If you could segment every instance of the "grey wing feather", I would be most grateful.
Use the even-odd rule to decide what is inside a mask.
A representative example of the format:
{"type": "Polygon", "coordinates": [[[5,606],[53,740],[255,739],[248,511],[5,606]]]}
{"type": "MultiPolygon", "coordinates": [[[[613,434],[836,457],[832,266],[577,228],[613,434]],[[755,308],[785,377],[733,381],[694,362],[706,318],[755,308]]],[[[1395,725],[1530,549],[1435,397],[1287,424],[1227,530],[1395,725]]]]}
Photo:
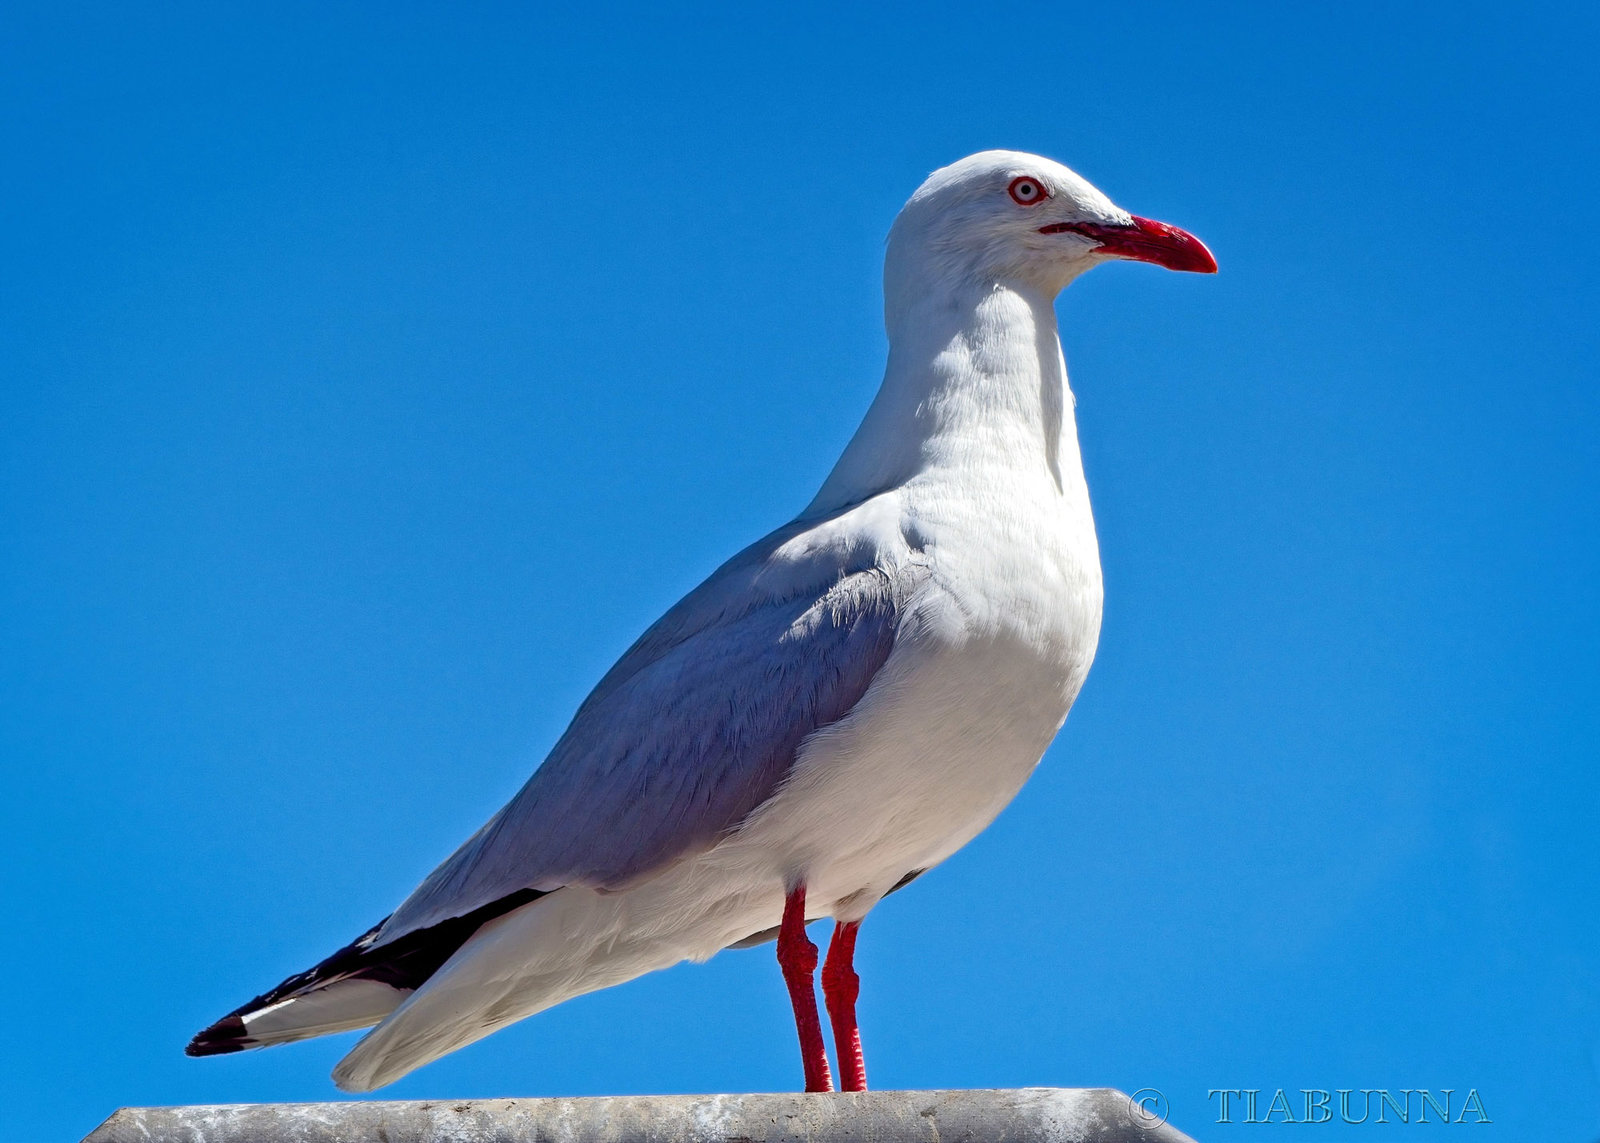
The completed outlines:
{"type": "Polygon", "coordinates": [[[813,551],[780,561],[779,548],[806,528],[796,523],[768,536],[729,561],[646,632],[599,683],[545,761],[515,798],[425,880],[383,926],[378,943],[465,913],[523,889],[552,890],[569,884],[615,889],[715,844],[777,789],[805,736],[843,717],[857,703],[888,656],[909,587],[904,577],[880,565],[869,544],[813,551]]]}

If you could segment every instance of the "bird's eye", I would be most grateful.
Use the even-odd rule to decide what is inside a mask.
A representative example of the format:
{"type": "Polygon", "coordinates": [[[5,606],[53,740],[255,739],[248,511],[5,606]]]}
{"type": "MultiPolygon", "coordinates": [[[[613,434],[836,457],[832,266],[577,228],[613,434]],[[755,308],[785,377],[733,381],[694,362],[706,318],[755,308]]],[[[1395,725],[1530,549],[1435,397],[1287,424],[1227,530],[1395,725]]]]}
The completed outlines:
{"type": "Polygon", "coordinates": [[[1048,196],[1042,184],[1032,177],[1024,176],[1013,179],[1008,188],[1011,198],[1020,205],[1031,206],[1043,201],[1048,196]]]}

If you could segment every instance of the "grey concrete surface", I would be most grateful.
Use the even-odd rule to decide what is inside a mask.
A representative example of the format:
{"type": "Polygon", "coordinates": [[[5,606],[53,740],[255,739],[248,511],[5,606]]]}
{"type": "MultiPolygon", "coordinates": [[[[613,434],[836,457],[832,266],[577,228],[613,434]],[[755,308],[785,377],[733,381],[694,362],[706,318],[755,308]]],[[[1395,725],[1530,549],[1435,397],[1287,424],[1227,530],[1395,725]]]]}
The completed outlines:
{"type": "Polygon", "coordinates": [[[1160,1109],[1145,1110],[1114,1089],[1033,1088],[1009,1090],[895,1091],[817,1094],[749,1094],[516,1099],[458,1101],[232,1105],[120,1109],[83,1141],[92,1143],[740,1143],[1185,1143],[1189,1137],[1157,1120],[1160,1109]]]}

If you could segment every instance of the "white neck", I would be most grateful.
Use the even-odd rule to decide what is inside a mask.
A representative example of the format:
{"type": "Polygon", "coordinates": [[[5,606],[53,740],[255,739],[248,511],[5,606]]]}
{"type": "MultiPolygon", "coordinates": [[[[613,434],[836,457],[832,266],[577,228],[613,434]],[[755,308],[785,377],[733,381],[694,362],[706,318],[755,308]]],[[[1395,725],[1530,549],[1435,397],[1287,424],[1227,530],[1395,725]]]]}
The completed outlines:
{"type": "Polygon", "coordinates": [[[826,515],[923,476],[947,473],[969,481],[999,482],[1001,488],[1036,476],[1048,481],[1056,494],[1087,504],[1072,408],[1053,306],[1054,290],[976,279],[922,295],[888,311],[890,350],[884,381],[862,423],[803,517],[826,515]]]}

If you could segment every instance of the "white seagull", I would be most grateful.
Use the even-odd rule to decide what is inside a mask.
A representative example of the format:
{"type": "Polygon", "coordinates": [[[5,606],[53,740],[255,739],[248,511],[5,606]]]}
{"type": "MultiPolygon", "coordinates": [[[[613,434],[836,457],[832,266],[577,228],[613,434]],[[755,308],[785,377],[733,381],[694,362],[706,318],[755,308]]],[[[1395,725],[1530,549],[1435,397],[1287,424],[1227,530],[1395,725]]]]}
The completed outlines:
{"type": "Polygon", "coordinates": [[[865,1090],[852,954],[861,921],[878,901],[967,844],[1014,798],[1065,719],[1095,655],[1103,604],[1098,549],[1052,302],[1073,278],[1107,259],[1132,259],[1183,271],[1215,272],[1214,257],[1188,232],[1129,214],[1064,165],[1031,154],[988,150],[934,172],[903,207],[889,234],[884,275],[889,356],[880,392],[820,491],[799,516],[733,557],[650,628],[603,678],[525,787],[381,922],[354,942],[198,1033],[189,1055],[225,1053],[376,1025],[333,1070],[341,1089],[368,1092],[504,1026],[561,1002],[687,960],[771,939],[793,1004],[808,1092],[832,1089],[812,980],[818,957],[804,924],[828,916],[837,922],[821,977],[844,1090],[865,1090]]]}

